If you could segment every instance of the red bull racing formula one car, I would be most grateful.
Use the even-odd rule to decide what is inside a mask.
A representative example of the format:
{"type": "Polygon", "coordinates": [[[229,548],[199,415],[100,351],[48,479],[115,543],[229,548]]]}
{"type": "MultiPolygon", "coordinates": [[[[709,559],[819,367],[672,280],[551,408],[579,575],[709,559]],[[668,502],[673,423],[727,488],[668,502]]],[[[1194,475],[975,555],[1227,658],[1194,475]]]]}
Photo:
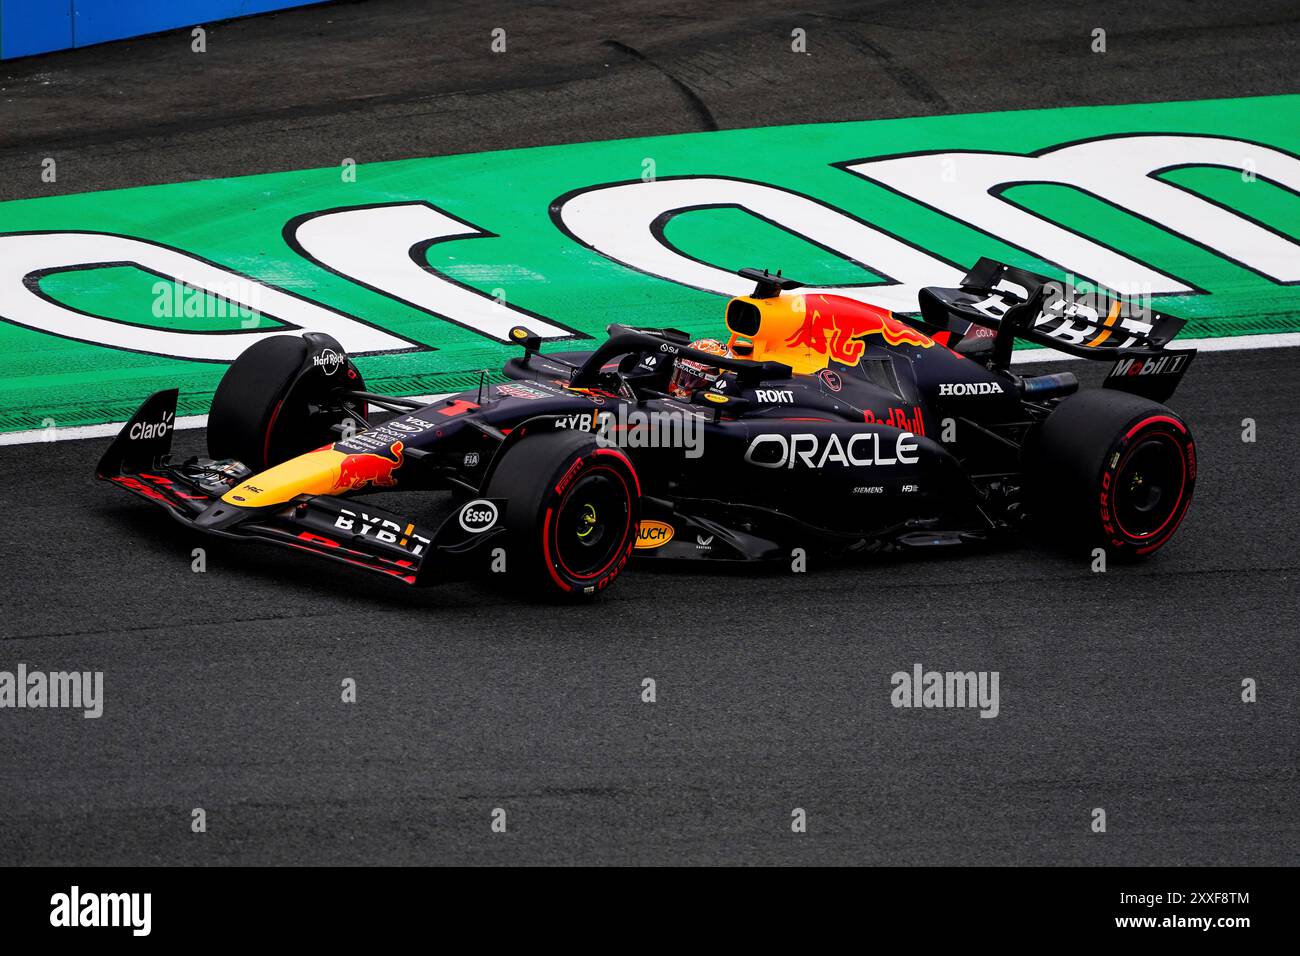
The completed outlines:
{"type": "Polygon", "coordinates": [[[232,363],[214,395],[207,427],[208,456],[173,462],[169,454],[178,392],[160,391],[147,399],[100,460],[97,475],[161,506],[184,525],[221,537],[278,544],[420,585],[494,572],[544,595],[588,597],[610,586],[632,557],[727,561],[790,560],[794,553],[831,556],[982,541],[1014,531],[1032,519],[1071,543],[1129,557],[1151,554],[1171,539],[1187,510],[1196,479],[1195,447],[1187,423],[1164,405],[1196,353],[1165,348],[1184,322],[982,259],[956,289],[927,288],[920,293],[919,316],[908,321],[852,298],[812,292],[777,274],[742,269],[757,289],[727,304],[728,340],[695,342],[677,330],[609,326],[607,340],[590,352],[541,354],[539,339],[521,327],[510,333],[523,352],[504,366],[506,380],[428,403],[368,393],[358,368],[334,339],[319,333],[267,337],[232,363]],[[1074,373],[1016,376],[1009,362],[1016,337],[1113,364],[1101,388],[1082,390],[1074,373]],[[375,506],[366,493],[439,488],[457,495],[455,510],[437,526],[375,506]]]}

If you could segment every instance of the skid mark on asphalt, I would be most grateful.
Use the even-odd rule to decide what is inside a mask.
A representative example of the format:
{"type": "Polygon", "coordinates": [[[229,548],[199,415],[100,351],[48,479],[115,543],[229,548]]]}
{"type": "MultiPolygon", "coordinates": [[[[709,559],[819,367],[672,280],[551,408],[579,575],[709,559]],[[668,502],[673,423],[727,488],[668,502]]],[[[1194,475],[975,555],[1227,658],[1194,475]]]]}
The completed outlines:
{"type": "Polygon", "coordinates": [[[867,38],[847,31],[843,36],[847,43],[882,63],[888,76],[908,95],[932,108],[942,111],[951,109],[951,105],[923,76],[897,61],[889,50],[867,38]]]}
{"type": "Polygon", "coordinates": [[[614,39],[607,39],[602,42],[607,46],[644,63],[661,74],[677,88],[699,119],[704,130],[711,131],[719,130],[719,126],[711,111],[699,94],[686,83],[664,67],[635,48],[614,39]]]}

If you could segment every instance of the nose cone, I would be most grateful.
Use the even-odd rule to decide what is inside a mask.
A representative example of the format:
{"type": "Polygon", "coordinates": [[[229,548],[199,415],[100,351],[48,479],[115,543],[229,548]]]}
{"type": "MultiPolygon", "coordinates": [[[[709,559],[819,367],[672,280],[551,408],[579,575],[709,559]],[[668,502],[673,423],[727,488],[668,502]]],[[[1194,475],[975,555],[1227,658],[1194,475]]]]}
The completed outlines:
{"type": "Polygon", "coordinates": [[[252,476],[222,497],[221,503],[237,510],[257,509],[288,502],[301,495],[314,495],[329,494],[338,490],[341,466],[348,456],[328,446],[304,454],[252,476]]]}

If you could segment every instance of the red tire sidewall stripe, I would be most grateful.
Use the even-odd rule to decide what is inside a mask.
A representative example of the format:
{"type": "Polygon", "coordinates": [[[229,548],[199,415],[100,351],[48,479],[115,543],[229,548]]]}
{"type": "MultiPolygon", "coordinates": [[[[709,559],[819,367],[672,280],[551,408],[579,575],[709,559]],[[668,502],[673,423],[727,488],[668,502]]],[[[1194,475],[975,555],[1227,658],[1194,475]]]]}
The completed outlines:
{"type": "Polygon", "coordinates": [[[630,461],[624,453],[613,449],[605,448],[594,450],[593,455],[611,456],[622,462],[628,470],[632,477],[635,488],[635,492],[638,499],[641,495],[641,489],[638,476],[635,469],[630,461]]]}
{"type": "Polygon", "coordinates": [[[269,451],[273,430],[285,400],[283,398],[276,404],[267,426],[264,441],[262,466],[259,470],[264,470],[270,466],[269,451]]]}
{"type": "Polygon", "coordinates": [[[1165,414],[1142,419],[1125,433],[1118,460],[1113,468],[1107,467],[1102,474],[1102,503],[1101,516],[1103,527],[1117,529],[1119,540],[1114,529],[1107,532],[1112,545],[1133,548],[1137,554],[1143,555],[1155,551],[1170,539],[1180,525],[1190,505],[1189,485],[1196,478],[1195,446],[1185,425],[1177,419],[1165,414]],[[1148,535],[1140,538],[1127,532],[1119,521],[1114,484],[1132,449],[1127,448],[1132,438],[1143,429],[1153,425],[1170,425],[1178,433],[1157,431],[1153,435],[1165,435],[1178,451],[1181,470],[1181,481],[1178,500],[1163,524],[1148,535]]]}
{"type": "Polygon", "coordinates": [[[597,580],[603,576],[618,573],[635,543],[635,535],[632,531],[632,507],[627,508],[625,527],[622,534],[622,546],[613,551],[609,560],[596,571],[585,575],[576,574],[564,566],[559,554],[558,544],[552,548],[551,528],[554,518],[567,498],[568,494],[581,478],[597,472],[607,472],[619,479],[631,500],[631,494],[640,497],[639,478],[632,464],[622,452],[611,449],[596,449],[591,455],[611,455],[626,467],[627,475],[622,474],[618,469],[602,464],[595,467],[581,468],[568,480],[565,492],[556,506],[548,506],[544,517],[542,533],[543,552],[548,571],[554,581],[565,591],[573,591],[574,587],[557,573],[557,565],[568,575],[579,581],[597,580]],[[633,481],[630,486],[627,479],[629,475],[633,481]]]}
{"type": "Polygon", "coordinates": [[[554,509],[548,507],[545,514],[542,533],[542,539],[545,563],[549,574],[558,586],[565,591],[573,592],[573,587],[557,574],[554,564],[550,559],[549,532],[554,509]]]}
{"type": "MultiPolygon", "coordinates": [[[[621,546],[612,553],[610,559],[596,571],[588,574],[579,574],[564,566],[557,547],[555,551],[555,558],[565,573],[578,580],[587,581],[595,579],[608,572],[625,549],[621,546]]],[[[556,511],[562,510],[569,493],[580,479],[596,473],[606,472],[616,477],[630,497],[631,488],[625,477],[615,469],[602,465],[579,472],[557,507],[556,511]]],[[[631,506],[626,515],[626,524],[620,540],[623,545],[627,543],[631,526],[631,506]]]]}

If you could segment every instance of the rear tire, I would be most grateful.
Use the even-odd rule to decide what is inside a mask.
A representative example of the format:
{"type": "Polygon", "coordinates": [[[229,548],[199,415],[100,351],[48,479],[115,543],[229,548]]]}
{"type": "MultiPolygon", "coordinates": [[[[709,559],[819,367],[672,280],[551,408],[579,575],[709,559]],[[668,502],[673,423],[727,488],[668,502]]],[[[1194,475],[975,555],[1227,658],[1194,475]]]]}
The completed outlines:
{"type": "Polygon", "coordinates": [[[640,509],[640,488],[634,467],[622,450],[601,447],[589,433],[565,431],[527,436],[507,449],[495,467],[484,497],[505,499],[507,578],[538,597],[566,600],[589,600],[609,587],[626,566],[636,540],[640,509]]]}
{"type": "MultiPolygon", "coordinates": [[[[210,409],[207,430],[209,456],[215,460],[238,459],[255,473],[339,439],[332,427],[347,418],[332,394],[341,387],[362,390],[365,386],[339,346],[342,368],[329,375],[307,365],[312,346],[302,337],[285,335],[265,337],[247,348],[231,363],[217,388],[210,409]]],[[[353,411],[364,416],[365,408],[348,402],[353,411]]],[[[324,336],[315,337],[326,344],[334,341],[324,336]]]]}
{"type": "Polygon", "coordinates": [[[1190,505],[1197,469],[1194,440],[1186,423],[1166,406],[1128,393],[1105,389],[1078,393],[1060,403],[1025,445],[1024,461],[1032,512],[1056,534],[1064,534],[1067,544],[1102,548],[1119,558],[1136,558],[1152,554],[1172,538],[1190,505]]]}

